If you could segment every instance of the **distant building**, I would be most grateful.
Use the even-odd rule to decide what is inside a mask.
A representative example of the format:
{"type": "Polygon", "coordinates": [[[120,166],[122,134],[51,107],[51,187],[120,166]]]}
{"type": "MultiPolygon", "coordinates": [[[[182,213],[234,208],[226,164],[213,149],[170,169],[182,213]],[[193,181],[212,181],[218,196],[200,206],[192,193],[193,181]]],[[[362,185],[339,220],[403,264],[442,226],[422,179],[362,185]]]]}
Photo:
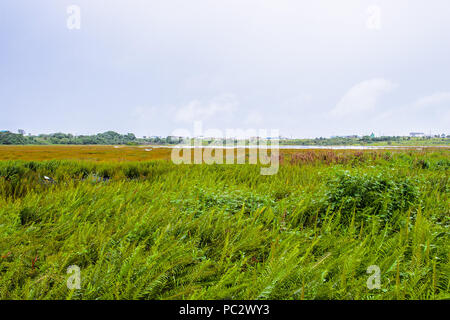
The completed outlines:
{"type": "MultiPolygon", "coordinates": [[[[171,142],[177,141],[179,142],[183,140],[183,137],[179,136],[169,136],[168,135],[167,140],[171,142]]],[[[198,137],[196,138],[198,139],[204,139],[204,137],[202,136],[198,137]]]]}
{"type": "Polygon", "coordinates": [[[25,135],[25,131],[23,129],[19,129],[18,132],[20,135],[25,135]]]}
{"type": "Polygon", "coordinates": [[[412,132],[408,135],[410,135],[410,137],[424,137],[425,135],[424,133],[418,132],[412,132]]]}
{"type": "Polygon", "coordinates": [[[348,135],[346,136],[331,136],[331,138],[358,138],[358,135],[348,135]]]}

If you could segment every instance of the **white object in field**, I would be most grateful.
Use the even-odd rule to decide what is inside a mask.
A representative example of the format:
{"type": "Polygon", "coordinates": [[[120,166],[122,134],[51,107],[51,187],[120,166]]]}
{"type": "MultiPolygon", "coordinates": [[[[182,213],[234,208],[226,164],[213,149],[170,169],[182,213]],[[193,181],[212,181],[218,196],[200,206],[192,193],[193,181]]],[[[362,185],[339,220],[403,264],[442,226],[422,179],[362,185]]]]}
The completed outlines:
{"type": "Polygon", "coordinates": [[[50,178],[52,177],[44,176],[44,179],[47,181],[52,183],[55,182],[54,179],[50,178]]]}
{"type": "Polygon", "coordinates": [[[152,151],[152,148],[148,148],[150,149],[145,149],[145,151],[152,151]]]}

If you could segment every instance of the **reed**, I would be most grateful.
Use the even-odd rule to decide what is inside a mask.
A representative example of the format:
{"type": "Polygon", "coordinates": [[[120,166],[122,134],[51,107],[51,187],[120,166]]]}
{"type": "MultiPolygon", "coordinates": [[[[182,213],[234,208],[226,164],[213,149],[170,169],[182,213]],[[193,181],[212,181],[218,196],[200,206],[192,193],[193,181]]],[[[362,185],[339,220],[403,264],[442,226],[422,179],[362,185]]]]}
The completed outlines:
{"type": "MultiPolygon", "coordinates": [[[[122,157],[128,161],[119,161],[119,155],[104,154],[98,161],[69,160],[31,161],[28,153],[25,160],[0,161],[0,299],[446,299],[450,298],[449,183],[449,150],[392,152],[283,151],[284,161],[277,175],[261,176],[258,165],[176,165],[161,158],[151,160],[122,157]],[[81,271],[81,289],[67,289],[67,267],[78,265],[81,271]],[[381,289],[369,289],[366,284],[368,278],[367,267],[377,264],[381,271],[381,289]]],[[[70,152],[83,154],[90,149],[79,150],[73,148],[70,152]]]]}

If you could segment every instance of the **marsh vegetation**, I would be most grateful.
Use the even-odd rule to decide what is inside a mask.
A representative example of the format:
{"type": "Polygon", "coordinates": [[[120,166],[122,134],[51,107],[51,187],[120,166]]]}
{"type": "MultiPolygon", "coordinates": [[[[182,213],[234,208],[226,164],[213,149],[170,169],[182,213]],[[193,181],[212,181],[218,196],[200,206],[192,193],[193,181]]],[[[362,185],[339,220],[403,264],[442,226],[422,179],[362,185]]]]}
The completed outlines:
{"type": "MultiPolygon", "coordinates": [[[[449,179],[450,159],[448,150],[414,151],[297,151],[284,151],[280,156],[281,165],[277,175],[261,177],[258,165],[177,165],[165,160],[121,161],[106,155],[106,161],[56,160],[47,161],[5,160],[0,162],[0,299],[439,299],[450,298],[450,232],[449,179]],[[67,267],[78,265],[81,271],[81,289],[67,289],[67,267]],[[367,268],[375,264],[381,269],[381,288],[369,290],[367,268]]],[[[147,157],[153,152],[140,151],[147,157]]]]}

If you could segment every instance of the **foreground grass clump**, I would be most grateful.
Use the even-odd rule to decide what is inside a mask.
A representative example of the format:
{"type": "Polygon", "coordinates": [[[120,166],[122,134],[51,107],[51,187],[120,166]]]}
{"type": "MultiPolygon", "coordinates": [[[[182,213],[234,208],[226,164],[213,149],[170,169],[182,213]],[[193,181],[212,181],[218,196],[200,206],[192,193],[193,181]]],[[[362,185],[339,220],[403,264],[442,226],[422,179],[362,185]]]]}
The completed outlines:
{"type": "Polygon", "coordinates": [[[439,299],[450,298],[450,229],[448,151],[424,153],[407,152],[376,157],[356,155],[347,161],[329,161],[330,157],[308,161],[303,156],[291,155],[295,162],[286,160],[275,176],[261,176],[257,165],[175,165],[167,161],[107,163],[72,161],[28,162],[24,161],[0,162],[0,299],[439,299]],[[81,270],[81,289],[67,289],[67,267],[77,265],[81,270]],[[367,267],[377,264],[381,271],[381,288],[369,290],[366,284],[368,278],[367,267]]]}
{"type": "Polygon", "coordinates": [[[392,217],[395,212],[405,212],[413,205],[417,203],[419,198],[419,189],[420,183],[419,178],[412,178],[407,175],[392,174],[391,172],[373,172],[366,170],[362,172],[337,171],[334,177],[328,181],[326,190],[329,202],[332,209],[338,208],[344,212],[351,213],[353,209],[357,210],[365,215],[375,215],[382,218],[388,223],[392,221],[392,217]]]}

